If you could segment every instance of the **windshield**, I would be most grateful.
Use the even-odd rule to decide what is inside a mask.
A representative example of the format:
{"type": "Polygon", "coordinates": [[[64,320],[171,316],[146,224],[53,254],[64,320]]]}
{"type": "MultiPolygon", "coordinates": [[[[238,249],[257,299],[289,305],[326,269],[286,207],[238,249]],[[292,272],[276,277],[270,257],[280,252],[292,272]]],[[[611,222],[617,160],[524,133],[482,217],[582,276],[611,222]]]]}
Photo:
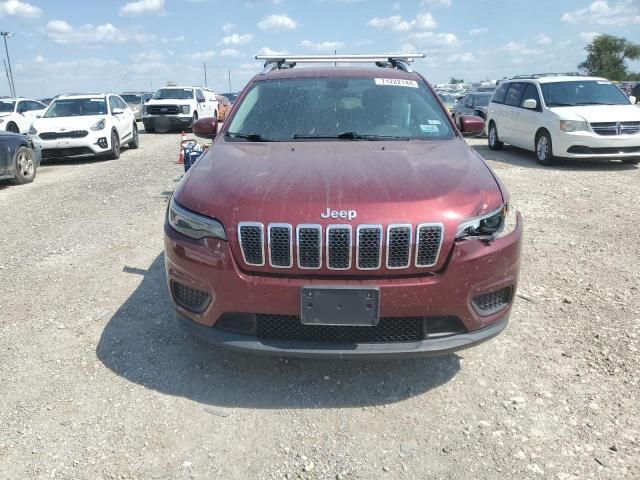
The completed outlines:
{"type": "Polygon", "coordinates": [[[476,95],[475,98],[475,105],[478,106],[488,106],[491,98],[491,95],[476,95]]]}
{"type": "Polygon", "coordinates": [[[84,98],[82,99],[58,99],[53,101],[44,115],[45,118],[69,117],[80,116],[107,115],[107,106],[104,98],[84,98]]]}
{"type": "Polygon", "coordinates": [[[158,90],[154,95],[153,99],[157,100],[172,99],[193,99],[194,97],[193,89],[187,88],[164,88],[158,90]]]}
{"type": "Polygon", "coordinates": [[[0,112],[5,113],[9,112],[9,113],[14,111],[15,103],[16,102],[0,102],[0,112]]]}
{"type": "Polygon", "coordinates": [[[430,140],[452,138],[454,134],[446,115],[424,82],[420,81],[388,78],[356,77],[352,78],[302,78],[256,82],[244,98],[228,129],[227,137],[256,141],[281,141],[330,138],[377,140],[382,139],[411,139],[430,140]]]}
{"type": "Polygon", "coordinates": [[[587,80],[589,81],[574,81],[547,83],[540,84],[545,102],[548,107],[578,106],[585,105],[628,105],[630,100],[614,85],[607,81],[587,80]]]}
{"type": "Polygon", "coordinates": [[[443,103],[448,105],[456,103],[455,97],[451,96],[453,95],[443,94],[439,94],[439,96],[441,100],[443,103]]]}
{"type": "Polygon", "coordinates": [[[124,94],[119,96],[127,103],[132,103],[136,104],[142,102],[142,99],[140,95],[130,94],[124,94]]]}

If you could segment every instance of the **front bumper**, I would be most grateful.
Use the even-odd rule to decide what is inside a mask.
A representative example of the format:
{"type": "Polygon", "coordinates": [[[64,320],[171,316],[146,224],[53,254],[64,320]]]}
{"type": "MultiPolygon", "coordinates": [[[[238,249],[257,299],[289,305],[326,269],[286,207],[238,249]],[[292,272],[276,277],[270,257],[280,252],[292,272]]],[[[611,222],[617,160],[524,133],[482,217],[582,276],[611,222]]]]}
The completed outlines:
{"type": "Polygon", "coordinates": [[[177,115],[172,116],[170,115],[149,115],[141,117],[145,128],[161,129],[166,128],[191,128],[193,121],[193,117],[188,115],[187,116],[177,115]]]}
{"type": "Polygon", "coordinates": [[[107,154],[111,148],[109,131],[105,129],[98,131],[91,131],[86,137],[78,138],[67,138],[52,140],[44,140],[37,136],[31,137],[34,146],[41,149],[42,159],[61,158],[69,158],[93,156],[107,154]]]}
{"type": "Polygon", "coordinates": [[[555,156],[565,158],[601,158],[605,159],[614,158],[640,158],[640,134],[632,135],[623,135],[607,136],[585,131],[577,132],[566,132],[558,131],[552,136],[553,148],[553,152],[555,156]]]}
{"type": "Polygon", "coordinates": [[[205,326],[188,319],[178,313],[176,317],[181,327],[191,334],[213,345],[238,351],[252,352],[267,355],[283,357],[318,358],[336,358],[340,359],[357,358],[408,358],[443,355],[478,345],[495,337],[506,328],[509,318],[508,314],[491,325],[476,331],[446,337],[413,342],[377,344],[333,344],[306,342],[300,342],[296,343],[284,340],[262,340],[254,336],[239,334],[205,326]]]}
{"type": "Polygon", "coordinates": [[[288,277],[247,273],[240,269],[227,242],[213,239],[194,241],[183,236],[165,224],[165,262],[168,282],[177,282],[210,295],[210,301],[202,312],[196,313],[179,306],[171,292],[171,298],[176,312],[190,331],[219,345],[279,355],[310,356],[413,356],[441,354],[468,347],[492,338],[505,328],[517,286],[522,244],[522,220],[518,214],[518,225],[512,234],[489,243],[472,240],[457,242],[452,249],[445,267],[440,272],[410,277],[288,277]],[[441,316],[456,317],[467,331],[444,337],[403,343],[333,344],[273,339],[264,340],[253,336],[216,328],[217,323],[226,313],[244,313],[291,316],[300,316],[300,290],[306,286],[324,287],[341,286],[375,287],[380,290],[380,318],[437,317],[441,316]],[[513,288],[511,298],[504,308],[486,315],[479,315],[472,305],[472,298],[507,287],[513,288]]]}

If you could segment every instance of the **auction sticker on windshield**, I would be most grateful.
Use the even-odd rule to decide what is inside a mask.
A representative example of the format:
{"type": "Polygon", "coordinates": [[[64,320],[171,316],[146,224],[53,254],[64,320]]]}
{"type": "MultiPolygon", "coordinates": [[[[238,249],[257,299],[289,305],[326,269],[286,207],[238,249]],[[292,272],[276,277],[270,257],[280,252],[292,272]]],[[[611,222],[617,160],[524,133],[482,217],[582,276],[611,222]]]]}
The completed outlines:
{"type": "Polygon", "coordinates": [[[393,86],[409,87],[414,88],[418,88],[418,83],[414,80],[399,79],[385,78],[375,78],[376,85],[393,86]]]}

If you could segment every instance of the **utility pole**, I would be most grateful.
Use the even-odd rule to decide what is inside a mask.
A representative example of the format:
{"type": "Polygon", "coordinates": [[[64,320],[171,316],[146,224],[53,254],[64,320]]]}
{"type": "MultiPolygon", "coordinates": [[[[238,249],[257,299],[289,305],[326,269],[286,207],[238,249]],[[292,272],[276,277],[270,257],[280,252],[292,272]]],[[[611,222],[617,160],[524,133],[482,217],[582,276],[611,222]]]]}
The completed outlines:
{"type": "Polygon", "coordinates": [[[203,62],[204,72],[204,79],[205,87],[208,87],[207,82],[207,72],[206,61],[203,62]]]}
{"type": "Polygon", "coordinates": [[[10,96],[13,97],[13,94],[11,82],[9,75],[9,72],[7,66],[6,60],[3,59],[3,61],[5,72],[6,74],[9,87],[10,96]]]}
{"type": "Polygon", "coordinates": [[[232,90],[231,81],[231,70],[228,70],[228,78],[229,88],[229,92],[230,92],[234,91],[232,90]]]}
{"type": "Polygon", "coordinates": [[[10,89],[12,97],[16,98],[15,84],[14,82],[11,65],[10,60],[7,43],[7,37],[11,37],[13,35],[9,32],[0,32],[0,36],[1,34],[3,36],[6,55],[6,59],[8,64],[8,69],[10,80],[10,89]]]}

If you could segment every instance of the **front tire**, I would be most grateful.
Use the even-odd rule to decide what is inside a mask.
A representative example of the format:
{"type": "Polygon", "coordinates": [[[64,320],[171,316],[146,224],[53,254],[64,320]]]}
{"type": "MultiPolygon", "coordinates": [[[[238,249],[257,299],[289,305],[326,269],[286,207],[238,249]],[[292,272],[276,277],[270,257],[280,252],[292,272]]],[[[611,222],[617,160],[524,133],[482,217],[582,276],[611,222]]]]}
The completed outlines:
{"type": "Polygon", "coordinates": [[[24,146],[20,146],[16,151],[14,156],[15,176],[12,183],[19,184],[32,183],[36,175],[36,167],[32,151],[28,148],[24,146]]]}
{"type": "Polygon", "coordinates": [[[488,139],[488,145],[491,150],[496,151],[501,150],[505,144],[499,140],[497,128],[494,122],[492,121],[489,126],[488,139]]]}
{"type": "Polygon", "coordinates": [[[139,146],[139,138],[138,129],[136,123],[134,123],[133,126],[133,136],[132,140],[128,143],[128,147],[131,149],[137,149],[139,146]]]}
{"type": "Polygon", "coordinates": [[[120,155],[120,150],[121,146],[119,137],[116,131],[114,130],[111,135],[111,150],[106,157],[111,160],[115,160],[119,159],[120,155]]]}
{"type": "Polygon", "coordinates": [[[542,130],[536,137],[536,152],[535,150],[537,162],[542,165],[547,166],[553,164],[554,160],[552,144],[551,138],[548,132],[542,130]]]}

